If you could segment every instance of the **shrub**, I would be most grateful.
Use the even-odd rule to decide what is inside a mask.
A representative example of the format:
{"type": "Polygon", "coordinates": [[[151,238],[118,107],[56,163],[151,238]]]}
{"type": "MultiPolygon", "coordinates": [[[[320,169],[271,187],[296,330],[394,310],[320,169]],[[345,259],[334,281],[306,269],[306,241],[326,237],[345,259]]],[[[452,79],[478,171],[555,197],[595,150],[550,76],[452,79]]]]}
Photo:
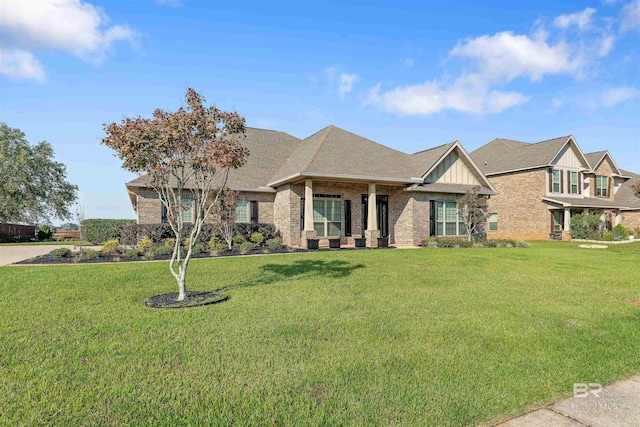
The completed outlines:
{"type": "Polygon", "coordinates": [[[47,225],[43,225],[38,229],[37,236],[38,240],[42,241],[50,239],[52,237],[53,233],[52,229],[47,225]]]}
{"type": "Polygon", "coordinates": [[[241,254],[246,254],[253,250],[257,247],[254,242],[247,241],[245,241],[239,245],[239,250],[241,254]]]}
{"type": "Polygon", "coordinates": [[[614,236],[612,231],[607,231],[603,234],[602,239],[603,240],[608,241],[612,241],[614,240],[614,236]]]}
{"type": "Polygon", "coordinates": [[[169,247],[173,249],[173,248],[175,245],[175,238],[167,238],[166,240],[165,238],[164,245],[165,247],[169,247]]]}
{"type": "Polygon", "coordinates": [[[259,232],[253,232],[250,237],[250,241],[254,243],[259,246],[263,243],[265,239],[263,234],[259,232]]]}
{"type": "Polygon", "coordinates": [[[49,255],[56,259],[70,257],[72,253],[70,249],[68,248],[59,248],[53,250],[49,252],[49,255]]]}
{"type": "Polygon", "coordinates": [[[85,248],[76,253],[76,254],[75,258],[79,261],[90,260],[95,259],[99,257],[99,252],[95,250],[91,249],[85,248]]]}
{"type": "Polygon", "coordinates": [[[281,240],[278,238],[273,238],[268,240],[267,239],[266,243],[269,248],[273,250],[277,250],[282,248],[283,245],[282,244],[281,240]]]}
{"type": "Polygon", "coordinates": [[[197,243],[193,246],[192,250],[192,254],[201,254],[203,251],[204,253],[204,247],[201,243],[197,243]]]}
{"type": "Polygon", "coordinates": [[[186,249],[187,248],[190,246],[191,239],[189,238],[185,238],[183,241],[183,245],[186,249]]]}
{"type": "Polygon", "coordinates": [[[154,242],[150,239],[148,238],[144,238],[139,241],[137,248],[138,252],[145,253],[153,249],[154,245],[154,242]]]}
{"type": "Polygon", "coordinates": [[[431,237],[423,240],[422,239],[421,246],[426,247],[431,247],[433,248],[438,247],[438,239],[434,237],[431,237]]]}
{"type": "Polygon", "coordinates": [[[152,250],[148,250],[150,251],[145,252],[143,256],[143,257],[145,260],[149,260],[154,259],[155,255],[153,251],[152,250]]]}
{"type": "Polygon", "coordinates": [[[236,223],[234,226],[234,233],[243,236],[246,240],[250,240],[252,233],[258,232],[262,234],[264,240],[268,240],[275,237],[280,237],[276,231],[275,225],[267,223],[259,223],[255,224],[247,223],[236,223]]]}
{"type": "Polygon", "coordinates": [[[173,254],[174,247],[164,246],[160,246],[155,249],[155,254],[159,256],[164,256],[169,255],[169,256],[173,254]]]}
{"type": "Polygon", "coordinates": [[[107,254],[114,254],[119,252],[120,251],[120,247],[119,242],[117,239],[113,239],[106,242],[105,242],[102,248],[102,252],[106,253],[107,254]]]}
{"type": "Polygon", "coordinates": [[[125,251],[125,254],[127,257],[136,258],[138,257],[140,253],[139,252],[137,248],[130,248],[125,251]]]}
{"type": "Polygon", "coordinates": [[[169,224],[129,224],[122,227],[120,241],[123,245],[132,246],[136,246],[141,239],[145,237],[149,239],[155,244],[159,244],[166,239],[174,237],[174,234],[169,224]]]}
{"type": "MultiPolygon", "coordinates": [[[[127,225],[135,225],[135,220],[119,219],[88,219],[83,221],[82,222],[82,230],[83,238],[95,244],[99,244],[111,240],[120,238],[123,228],[127,225]]],[[[134,243],[126,243],[133,246],[138,242],[134,243]]]]}
{"type": "Polygon", "coordinates": [[[592,214],[576,214],[571,217],[570,225],[571,229],[571,237],[575,239],[584,239],[591,240],[599,238],[599,229],[602,223],[601,219],[598,215],[592,214]]]}
{"type": "Polygon", "coordinates": [[[499,245],[499,241],[496,239],[490,239],[485,242],[485,247],[490,248],[497,248],[499,245]]]}
{"type": "Polygon", "coordinates": [[[516,240],[516,247],[521,248],[528,248],[529,246],[527,242],[523,240],[516,240]]]}
{"type": "Polygon", "coordinates": [[[633,230],[635,237],[636,238],[640,238],[640,227],[638,227],[633,230]]]}
{"type": "Polygon", "coordinates": [[[629,231],[621,224],[619,224],[612,228],[613,240],[627,240],[629,236],[629,231]]]}
{"type": "Polygon", "coordinates": [[[473,242],[465,239],[457,239],[456,243],[456,247],[465,248],[472,248],[473,246],[473,242]]]}
{"type": "Polygon", "coordinates": [[[235,235],[232,240],[234,246],[239,246],[246,242],[247,240],[241,235],[235,235]]]}

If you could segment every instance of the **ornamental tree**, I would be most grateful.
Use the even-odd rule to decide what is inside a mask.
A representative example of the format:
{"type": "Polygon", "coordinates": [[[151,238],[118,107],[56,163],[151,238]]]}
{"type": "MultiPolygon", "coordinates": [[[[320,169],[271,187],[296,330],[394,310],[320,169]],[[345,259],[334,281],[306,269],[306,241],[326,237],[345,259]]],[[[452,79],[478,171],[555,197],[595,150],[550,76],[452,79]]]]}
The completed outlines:
{"type": "Polygon", "coordinates": [[[487,201],[486,197],[479,194],[481,186],[475,186],[466,192],[458,201],[458,205],[461,219],[465,226],[468,240],[472,241],[474,235],[483,235],[485,231],[485,225],[487,217],[487,201]]]}
{"type": "Polygon", "coordinates": [[[633,191],[635,196],[640,198],[640,181],[637,181],[632,187],[633,191]]]}
{"type": "Polygon", "coordinates": [[[213,107],[205,107],[205,98],[190,87],[185,94],[185,105],[173,113],[156,108],[152,118],[125,118],[119,123],[104,124],[106,135],[101,142],[115,151],[115,155],[123,161],[123,168],[139,175],[157,194],[167,213],[167,220],[175,236],[175,242],[169,268],[178,285],[179,291],[177,301],[182,301],[187,297],[186,275],[193,248],[197,241],[204,223],[212,217],[212,211],[218,208],[225,189],[229,170],[241,167],[245,163],[248,152],[241,143],[244,138],[245,119],[235,112],[225,112],[213,107]],[[181,249],[186,235],[185,224],[189,222],[193,222],[185,254],[181,249]],[[186,218],[187,213],[192,217],[186,218]]]}
{"type": "Polygon", "coordinates": [[[71,217],[70,209],[77,197],[78,187],[66,181],[66,165],[54,160],[54,152],[50,144],[44,141],[32,147],[27,140],[23,132],[0,122],[0,222],[51,223],[53,218],[64,219],[71,217]]]}

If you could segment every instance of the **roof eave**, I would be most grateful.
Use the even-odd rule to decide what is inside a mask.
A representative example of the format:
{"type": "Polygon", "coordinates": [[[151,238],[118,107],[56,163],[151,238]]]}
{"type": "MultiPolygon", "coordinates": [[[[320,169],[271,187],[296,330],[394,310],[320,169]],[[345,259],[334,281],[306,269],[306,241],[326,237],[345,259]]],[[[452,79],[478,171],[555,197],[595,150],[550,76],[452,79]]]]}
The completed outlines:
{"type": "Polygon", "coordinates": [[[384,183],[399,184],[414,184],[424,182],[419,178],[401,178],[393,177],[371,176],[340,174],[319,173],[313,172],[306,172],[302,173],[297,173],[267,184],[268,187],[275,187],[294,181],[302,179],[317,179],[338,180],[362,182],[386,184],[384,183]]]}

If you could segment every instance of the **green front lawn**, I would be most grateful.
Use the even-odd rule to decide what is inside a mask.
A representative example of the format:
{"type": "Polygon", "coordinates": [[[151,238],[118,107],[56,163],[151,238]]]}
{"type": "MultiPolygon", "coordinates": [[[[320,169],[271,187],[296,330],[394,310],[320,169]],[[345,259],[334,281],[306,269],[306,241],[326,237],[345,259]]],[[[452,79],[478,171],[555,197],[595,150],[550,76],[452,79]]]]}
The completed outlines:
{"type": "Polygon", "coordinates": [[[0,268],[0,425],[274,425],[436,425],[468,425],[492,423],[571,394],[574,382],[609,382],[640,372],[640,308],[629,303],[640,299],[640,243],[612,246],[606,250],[584,250],[571,243],[543,242],[526,249],[436,249],[351,251],[197,260],[190,266],[189,283],[193,290],[221,290],[232,297],[219,305],[177,310],[153,310],[142,305],[147,296],[176,290],[165,263],[151,263],[0,268]]]}

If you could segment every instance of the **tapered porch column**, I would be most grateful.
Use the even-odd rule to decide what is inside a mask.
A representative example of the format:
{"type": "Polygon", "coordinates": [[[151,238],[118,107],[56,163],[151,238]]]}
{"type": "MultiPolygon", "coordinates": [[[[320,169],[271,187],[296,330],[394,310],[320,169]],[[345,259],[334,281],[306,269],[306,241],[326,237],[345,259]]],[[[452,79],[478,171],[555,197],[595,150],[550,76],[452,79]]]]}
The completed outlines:
{"type": "Polygon", "coordinates": [[[367,229],[365,232],[366,243],[368,247],[377,247],[377,238],[381,235],[378,229],[377,218],[377,208],[376,191],[376,187],[375,183],[369,183],[368,202],[368,206],[367,229]]]}
{"type": "Polygon", "coordinates": [[[316,233],[314,228],[313,215],[313,183],[311,179],[305,179],[305,194],[304,217],[304,227],[301,231],[301,245],[303,248],[307,248],[307,238],[316,238],[316,233]]]}
{"type": "Polygon", "coordinates": [[[616,226],[620,224],[621,220],[621,213],[619,209],[616,209],[614,215],[614,226],[616,226]]]}
{"type": "Polygon", "coordinates": [[[571,215],[570,208],[565,208],[564,211],[564,232],[570,232],[570,219],[571,215]]]}

